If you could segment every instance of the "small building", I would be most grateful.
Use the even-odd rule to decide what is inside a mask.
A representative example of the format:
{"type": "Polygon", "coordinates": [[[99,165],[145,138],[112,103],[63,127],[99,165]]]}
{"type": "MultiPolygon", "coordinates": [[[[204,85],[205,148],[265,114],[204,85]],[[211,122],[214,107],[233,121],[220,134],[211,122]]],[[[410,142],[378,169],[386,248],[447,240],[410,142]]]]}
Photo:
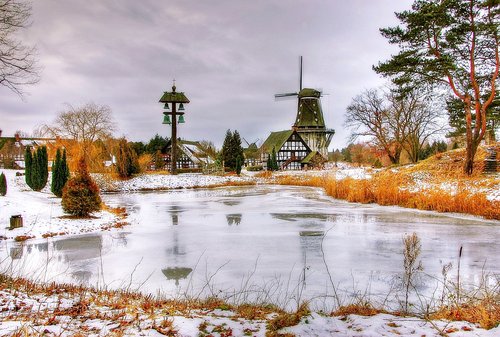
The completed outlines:
{"type": "Polygon", "coordinates": [[[38,138],[28,137],[22,138],[19,134],[15,134],[14,137],[0,137],[0,168],[20,169],[24,169],[24,157],[27,145],[34,149],[40,146],[47,146],[49,157],[49,167],[52,163],[52,159],[55,155],[55,150],[53,150],[56,146],[58,139],[54,138],[38,138]]]}
{"type": "MultiPolygon", "coordinates": [[[[215,158],[214,158],[204,150],[200,143],[195,141],[179,140],[177,143],[177,169],[197,170],[201,170],[202,168],[215,162],[215,158]]],[[[170,167],[171,142],[169,141],[167,145],[167,155],[165,155],[165,161],[166,167],[170,167]]]]}
{"type": "Polygon", "coordinates": [[[257,166],[261,164],[261,158],[260,151],[256,144],[252,143],[248,145],[248,147],[243,149],[244,157],[244,166],[248,167],[251,166],[257,166]]]}
{"type": "MultiPolygon", "coordinates": [[[[267,166],[267,159],[272,155],[273,149],[276,153],[277,162],[280,169],[287,170],[300,170],[309,166],[316,157],[309,147],[296,130],[286,130],[284,131],[272,132],[263,144],[261,148],[262,150],[262,155],[261,160],[264,166],[267,166]]],[[[316,154],[319,154],[315,151],[316,154]]]]}

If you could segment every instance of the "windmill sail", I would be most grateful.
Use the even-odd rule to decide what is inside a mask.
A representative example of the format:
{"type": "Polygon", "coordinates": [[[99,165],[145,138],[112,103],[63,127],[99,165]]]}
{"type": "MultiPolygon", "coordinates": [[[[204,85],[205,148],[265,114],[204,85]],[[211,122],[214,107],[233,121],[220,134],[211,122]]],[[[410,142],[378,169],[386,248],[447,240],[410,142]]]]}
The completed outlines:
{"type": "Polygon", "coordinates": [[[301,55],[300,62],[299,92],[295,93],[288,93],[276,94],[274,98],[283,98],[296,96],[298,100],[296,118],[294,123],[292,129],[297,131],[311,149],[318,152],[326,159],[328,158],[328,147],[335,130],[326,128],[320,99],[322,95],[321,91],[310,88],[302,88],[302,81],[303,61],[301,55]]]}

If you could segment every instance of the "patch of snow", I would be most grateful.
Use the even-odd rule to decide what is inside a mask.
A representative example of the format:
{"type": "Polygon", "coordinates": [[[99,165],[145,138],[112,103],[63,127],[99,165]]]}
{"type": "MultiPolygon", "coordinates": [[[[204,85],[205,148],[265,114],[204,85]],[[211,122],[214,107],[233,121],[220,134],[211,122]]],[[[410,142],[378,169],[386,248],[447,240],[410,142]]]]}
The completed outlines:
{"type": "Polygon", "coordinates": [[[54,196],[50,191],[50,175],[49,181],[44,189],[39,192],[32,191],[25,182],[25,176],[16,176],[17,170],[3,170],[7,181],[7,192],[6,196],[0,196],[0,237],[11,240],[18,236],[27,236],[36,238],[40,238],[45,234],[57,235],[78,234],[89,233],[99,231],[104,227],[108,227],[119,220],[113,213],[105,211],[94,213],[92,218],[86,219],[69,219],[64,217],[65,213],[62,209],[61,203],[61,199],[54,196]],[[23,227],[9,230],[10,224],[10,218],[14,215],[21,215],[23,220],[23,227]]]}

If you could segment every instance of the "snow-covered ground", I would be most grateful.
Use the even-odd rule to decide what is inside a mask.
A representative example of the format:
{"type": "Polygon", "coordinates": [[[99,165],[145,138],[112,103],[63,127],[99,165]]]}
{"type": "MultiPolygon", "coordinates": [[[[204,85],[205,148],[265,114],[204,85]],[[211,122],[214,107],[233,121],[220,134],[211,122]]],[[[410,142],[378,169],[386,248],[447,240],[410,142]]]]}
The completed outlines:
{"type": "MultiPolygon", "coordinates": [[[[50,293],[26,293],[10,289],[0,290],[0,336],[7,336],[115,336],[187,336],[191,337],[202,336],[266,336],[266,323],[278,314],[270,313],[264,318],[256,319],[242,318],[233,310],[211,309],[203,310],[195,309],[186,314],[171,307],[153,306],[149,309],[139,303],[121,302],[119,298],[114,301],[105,302],[89,293],[85,295],[69,293],[57,288],[50,293]]],[[[302,318],[299,324],[279,330],[280,333],[291,333],[296,336],[332,336],[365,337],[385,336],[389,337],[412,336],[495,337],[500,335],[500,327],[489,330],[485,330],[467,322],[426,321],[418,318],[408,317],[399,317],[388,314],[380,314],[373,316],[346,315],[334,317],[313,312],[302,318]]]]}
{"type": "Polygon", "coordinates": [[[93,177],[99,185],[101,190],[109,192],[123,192],[147,190],[159,190],[217,186],[229,183],[237,183],[241,184],[248,183],[252,183],[255,179],[249,176],[242,175],[241,177],[231,175],[225,176],[219,176],[196,174],[181,174],[177,175],[153,174],[142,174],[134,177],[128,180],[114,181],[107,180],[101,175],[94,174],[93,177]]]}
{"type": "Polygon", "coordinates": [[[7,183],[7,192],[6,196],[0,196],[0,236],[6,239],[12,240],[19,236],[26,236],[36,238],[40,238],[44,235],[67,235],[88,233],[102,230],[111,226],[119,220],[118,216],[106,211],[101,211],[93,214],[93,217],[88,219],[69,219],[64,213],[61,206],[61,199],[54,196],[50,191],[50,183],[40,192],[32,191],[25,182],[25,176],[16,176],[16,172],[23,172],[14,170],[1,170],[6,175],[7,183]],[[14,215],[21,215],[23,219],[23,227],[11,230],[9,230],[10,222],[10,217],[14,215]]]}

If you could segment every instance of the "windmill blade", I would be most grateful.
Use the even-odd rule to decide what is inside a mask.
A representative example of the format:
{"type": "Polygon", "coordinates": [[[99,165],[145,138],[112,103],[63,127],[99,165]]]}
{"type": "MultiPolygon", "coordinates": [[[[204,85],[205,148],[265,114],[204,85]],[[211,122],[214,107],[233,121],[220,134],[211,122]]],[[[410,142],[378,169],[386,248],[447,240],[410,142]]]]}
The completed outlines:
{"type": "Polygon", "coordinates": [[[243,137],[244,138],[242,138],[247,145],[248,146],[250,146],[249,142],[243,137]]]}
{"type": "Polygon", "coordinates": [[[303,58],[304,57],[300,56],[300,65],[299,72],[300,76],[299,83],[299,91],[302,90],[302,82],[303,66],[303,58]]]}
{"type": "Polygon", "coordinates": [[[275,98],[280,98],[293,96],[297,96],[299,94],[295,92],[296,93],[287,93],[275,94],[275,98]]]}

